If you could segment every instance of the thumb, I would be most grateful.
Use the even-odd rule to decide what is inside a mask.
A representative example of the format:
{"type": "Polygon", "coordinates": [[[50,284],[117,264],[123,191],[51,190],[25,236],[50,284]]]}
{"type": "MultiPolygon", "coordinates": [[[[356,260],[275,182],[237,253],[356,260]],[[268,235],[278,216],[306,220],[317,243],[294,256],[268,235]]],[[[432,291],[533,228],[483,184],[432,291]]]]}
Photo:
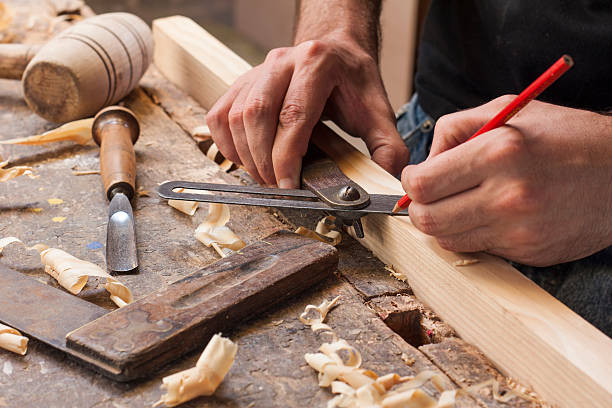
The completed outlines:
{"type": "Polygon", "coordinates": [[[404,167],[409,164],[410,155],[409,151],[397,130],[393,121],[386,119],[376,121],[372,127],[362,137],[367,146],[373,160],[388,172],[394,176],[398,176],[404,167]]]}
{"type": "Polygon", "coordinates": [[[478,107],[443,116],[437,120],[434,131],[434,135],[430,151],[429,158],[450,149],[466,141],[471,137],[485,124],[507,105],[515,97],[512,95],[505,95],[478,107]]]}

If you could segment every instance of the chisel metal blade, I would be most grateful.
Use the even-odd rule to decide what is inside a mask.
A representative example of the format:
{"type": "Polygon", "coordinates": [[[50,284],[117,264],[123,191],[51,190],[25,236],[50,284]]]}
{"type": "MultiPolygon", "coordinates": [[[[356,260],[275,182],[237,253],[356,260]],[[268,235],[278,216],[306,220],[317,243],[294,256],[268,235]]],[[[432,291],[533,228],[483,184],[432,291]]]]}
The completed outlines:
{"type": "Polygon", "coordinates": [[[131,205],[128,197],[124,194],[118,191],[113,197],[109,206],[109,215],[107,231],[106,256],[107,266],[109,270],[116,272],[129,272],[135,270],[138,266],[134,225],[134,219],[131,205]]]}

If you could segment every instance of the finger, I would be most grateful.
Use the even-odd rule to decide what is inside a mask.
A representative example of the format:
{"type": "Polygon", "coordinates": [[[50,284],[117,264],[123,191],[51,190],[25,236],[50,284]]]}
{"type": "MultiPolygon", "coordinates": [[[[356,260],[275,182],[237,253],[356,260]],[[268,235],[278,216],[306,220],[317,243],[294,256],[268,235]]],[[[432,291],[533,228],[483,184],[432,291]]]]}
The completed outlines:
{"type": "Polygon", "coordinates": [[[228,114],[229,125],[233,139],[233,143],[241,162],[249,174],[260,184],[266,184],[258,172],[249,148],[243,121],[243,113],[246,99],[251,87],[248,85],[242,88],[234,100],[228,114]]]}
{"type": "Polygon", "coordinates": [[[404,167],[409,164],[410,156],[409,151],[399,134],[395,126],[394,121],[379,116],[375,120],[373,126],[369,128],[368,132],[364,139],[369,150],[373,160],[388,172],[395,176],[399,175],[404,167]]]}
{"type": "Polygon", "coordinates": [[[482,187],[477,187],[472,189],[428,204],[424,204],[414,201],[410,204],[409,209],[410,220],[417,228],[426,234],[438,237],[452,235],[462,233],[488,225],[491,220],[489,214],[486,210],[488,200],[490,199],[482,187]]]}
{"type": "Polygon", "coordinates": [[[487,251],[494,246],[490,243],[492,242],[492,235],[491,230],[487,227],[480,227],[472,230],[456,234],[436,238],[439,245],[444,249],[456,252],[474,252],[487,251]]]}
{"type": "Polygon", "coordinates": [[[277,57],[271,52],[267,59],[268,68],[254,84],[247,97],[243,119],[250,152],[259,173],[268,185],[273,185],[277,183],[272,162],[272,150],[278,125],[278,119],[282,104],[293,73],[293,65],[280,62],[281,56],[277,57]]]}
{"type": "Polygon", "coordinates": [[[306,71],[312,68],[298,69],[296,66],[296,71],[291,80],[279,116],[277,133],[272,152],[273,166],[278,186],[282,188],[298,188],[300,183],[300,174],[302,159],[307,150],[309,140],[315,125],[319,120],[322,112],[333,86],[332,82],[321,83],[320,78],[326,72],[319,72],[315,75],[306,71]]]}
{"type": "Polygon", "coordinates": [[[505,95],[478,107],[443,116],[436,122],[432,144],[430,151],[429,157],[435,156],[460,144],[465,142],[509,103],[514,99],[514,95],[505,95]]]}
{"type": "Polygon", "coordinates": [[[229,113],[232,103],[244,85],[235,83],[213,106],[206,115],[206,123],[210,130],[212,138],[223,156],[238,165],[243,165],[235,148],[228,120],[229,113]]]}
{"type": "Polygon", "coordinates": [[[458,146],[433,157],[429,157],[426,161],[419,164],[405,167],[402,173],[402,186],[412,200],[420,203],[427,204],[478,186],[487,176],[490,171],[489,162],[483,158],[487,143],[485,137],[458,146]]]}

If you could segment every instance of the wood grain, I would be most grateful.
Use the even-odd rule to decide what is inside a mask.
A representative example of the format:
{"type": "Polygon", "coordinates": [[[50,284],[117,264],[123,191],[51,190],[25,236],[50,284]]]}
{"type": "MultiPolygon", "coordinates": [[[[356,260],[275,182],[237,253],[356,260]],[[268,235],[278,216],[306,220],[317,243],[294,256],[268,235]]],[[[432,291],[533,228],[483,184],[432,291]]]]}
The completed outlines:
{"type": "MultiPolygon", "coordinates": [[[[365,238],[360,242],[372,250],[379,258],[407,276],[410,284],[416,295],[430,306],[466,340],[476,345],[505,373],[531,386],[546,399],[563,407],[591,406],[606,407],[612,403],[612,341],[606,336],[499,258],[483,254],[475,255],[481,262],[467,267],[454,267],[453,262],[462,259],[462,255],[442,250],[434,240],[418,231],[407,218],[370,215],[364,219],[365,238]]],[[[186,91],[205,108],[209,108],[229,87],[237,77],[249,69],[248,64],[188,18],[176,16],[157,20],[153,23],[156,46],[154,62],[163,74],[186,91]]],[[[403,194],[400,183],[376,164],[357,151],[329,129],[312,136],[316,144],[338,163],[344,173],[371,193],[403,194]]]]}

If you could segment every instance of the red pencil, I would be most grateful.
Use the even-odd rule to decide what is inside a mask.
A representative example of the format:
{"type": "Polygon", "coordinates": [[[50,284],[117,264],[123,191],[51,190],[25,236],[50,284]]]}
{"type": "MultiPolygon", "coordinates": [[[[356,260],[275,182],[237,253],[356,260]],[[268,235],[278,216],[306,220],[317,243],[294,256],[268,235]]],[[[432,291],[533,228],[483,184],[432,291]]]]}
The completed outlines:
{"type": "MultiPolygon", "coordinates": [[[[500,112],[483,126],[472,136],[467,140],[470,140],[480,135],[503,125],[512,117],[531,101],[535,98],[573,66],[573,59],[568,55],[564,55],[530,85],[520,94],[515,98],[500,112]]],[[[410,197],[406,194],[397,202],[392,211],[395,213],[407,207],[411,201],[410,197]]]]}

